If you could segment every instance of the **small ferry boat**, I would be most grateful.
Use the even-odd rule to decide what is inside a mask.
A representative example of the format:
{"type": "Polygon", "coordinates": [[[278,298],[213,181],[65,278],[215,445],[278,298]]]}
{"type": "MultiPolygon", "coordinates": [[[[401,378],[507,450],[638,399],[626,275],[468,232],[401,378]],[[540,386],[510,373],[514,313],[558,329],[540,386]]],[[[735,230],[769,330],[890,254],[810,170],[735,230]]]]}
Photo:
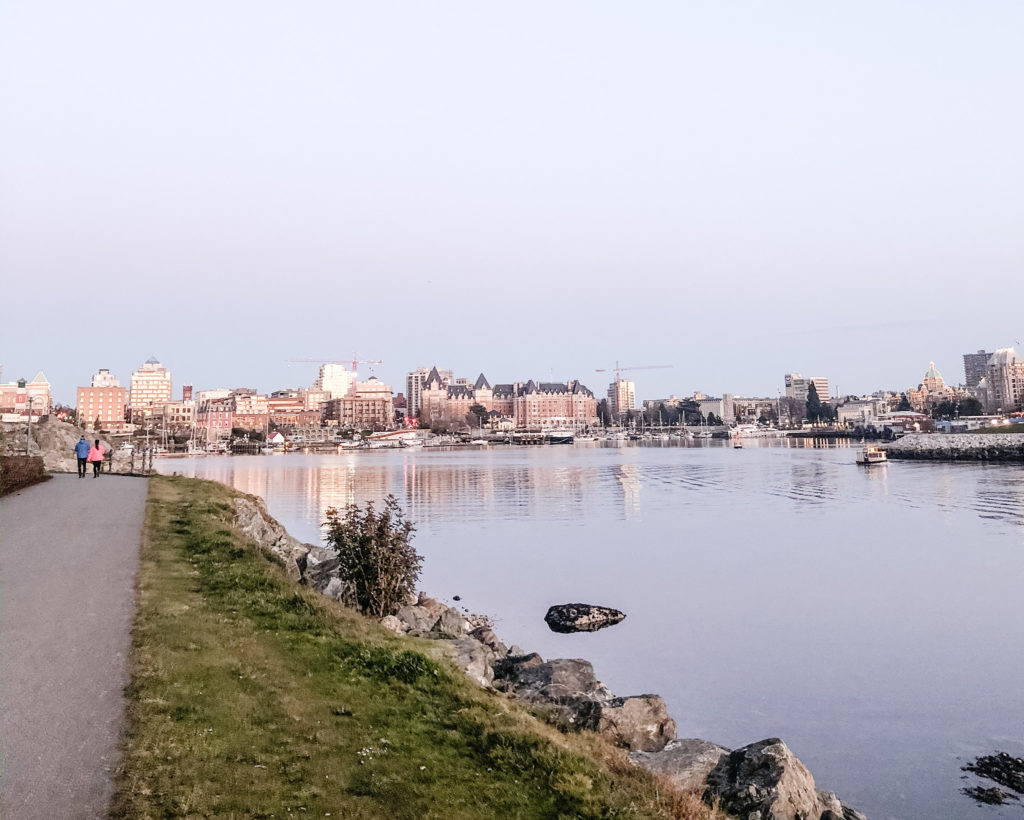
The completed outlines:
{"type": "Polygon", "coordinates": [[[858,454],[856,458],[856,463],[866,465],[887,463],[887,456],[886,452],[875,445],[866,445],[858,454]]]}

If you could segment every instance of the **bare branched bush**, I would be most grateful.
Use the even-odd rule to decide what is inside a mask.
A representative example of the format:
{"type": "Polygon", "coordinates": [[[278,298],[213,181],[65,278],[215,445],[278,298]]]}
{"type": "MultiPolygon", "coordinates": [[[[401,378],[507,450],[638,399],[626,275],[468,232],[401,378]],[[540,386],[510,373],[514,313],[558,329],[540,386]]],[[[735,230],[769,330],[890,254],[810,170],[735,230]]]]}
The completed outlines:
{"type": "Polygon", "coordinates": [[[351,504],[343,513],[334,507],[327,510],[325,524],[327,541],[339,552],[339,578],[346,587],[341,601],[367,615],[378,617],[395,614],[414,590],[421,571],[422,558],[410,543],[414,527],[405,517],[395,497],[389,494],[379,512],[371,501],[363,508],[351,504]]]}

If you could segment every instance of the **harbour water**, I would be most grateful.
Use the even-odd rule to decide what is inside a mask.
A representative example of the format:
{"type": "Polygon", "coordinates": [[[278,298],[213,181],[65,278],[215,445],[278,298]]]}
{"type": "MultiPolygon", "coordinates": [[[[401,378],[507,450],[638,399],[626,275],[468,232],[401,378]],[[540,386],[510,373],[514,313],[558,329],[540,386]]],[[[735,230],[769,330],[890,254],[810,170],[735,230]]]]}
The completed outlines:
{"type": "Polygon", "coordinates": [[[316,541],[327,507],[397,496],[417,526],[415,545],[425,558],[421,586],[434,596],[491,616],[502,639],[549,657],[585,657],[616,694],[661,693],[683,737],[701,737],[732,747],[773,736],[783,737],[819,783],[873,818],[1024,818],[1021,805],[976,806],[960,789],[979,782],[960,771],[975,756],[1000,750],[1024,756],[1024,466],[903,462],[857,468],[850,447],[817,448],[784,441],[757,441],[737,451],[729,446],[625,446],[499,447],[446,451],[410,450],[164,460],[161,471],[211,478],[266,499],[271,512],[299,539],[316,541]],[[616,607],[627,613],[625,622],[596,634],[566,635],[549,632],[542,618],[550,604],[580,601],[616,607]]]}

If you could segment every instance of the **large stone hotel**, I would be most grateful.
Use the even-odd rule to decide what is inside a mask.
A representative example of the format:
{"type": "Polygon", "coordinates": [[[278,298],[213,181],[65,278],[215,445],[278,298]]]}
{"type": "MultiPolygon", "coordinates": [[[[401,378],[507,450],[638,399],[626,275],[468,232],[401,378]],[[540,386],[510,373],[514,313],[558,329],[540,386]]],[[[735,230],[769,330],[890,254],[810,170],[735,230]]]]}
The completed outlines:
{"type": "Polygon", "coordinates": [[[538,382],[532,381],[491,385],[482,373],[473,385],[455,383],[434,367],[423,382],[419,392],[419,410],[421,423],[425,426],[438,427],[462,427],[473,405],[482,406],[494,420],[508,419],[514,428],[522,430],[575,429],[598,424],[596,399],[592,391],[576,380],[565,382],[538,382]]]}

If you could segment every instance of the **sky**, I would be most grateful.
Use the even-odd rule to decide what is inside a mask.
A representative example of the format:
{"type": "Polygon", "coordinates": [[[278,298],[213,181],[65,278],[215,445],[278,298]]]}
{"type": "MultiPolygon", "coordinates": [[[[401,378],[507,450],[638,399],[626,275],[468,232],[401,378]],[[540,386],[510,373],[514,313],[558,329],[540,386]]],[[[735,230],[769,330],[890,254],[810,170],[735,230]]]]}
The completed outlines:
{"type": "Polygon", "coordinates": [[[601,395],[614,365],[668,367],[632,372],[639,399],[694,392],[775,396],[787,371],[826,377],[845,394],[916,386],[932,360],[953,384],[963,380],[962,353],[1024,344],[1024,94],[1024,6],[1017,2],[482,3],[458,2],[32,2],[20,0],[0,9],[0,357],[4,382],[45,371],[57,400],[69,403],[98,368],[108,367],[127,385],[131,372],[153,354],[173,372],[175,389],[250,386],[265,391],[313,383],[318,365],[288,359],[381,359],[372,373],[402,391],[407,370],[434,364],[495,382],[579,379],[601,395]]]}

